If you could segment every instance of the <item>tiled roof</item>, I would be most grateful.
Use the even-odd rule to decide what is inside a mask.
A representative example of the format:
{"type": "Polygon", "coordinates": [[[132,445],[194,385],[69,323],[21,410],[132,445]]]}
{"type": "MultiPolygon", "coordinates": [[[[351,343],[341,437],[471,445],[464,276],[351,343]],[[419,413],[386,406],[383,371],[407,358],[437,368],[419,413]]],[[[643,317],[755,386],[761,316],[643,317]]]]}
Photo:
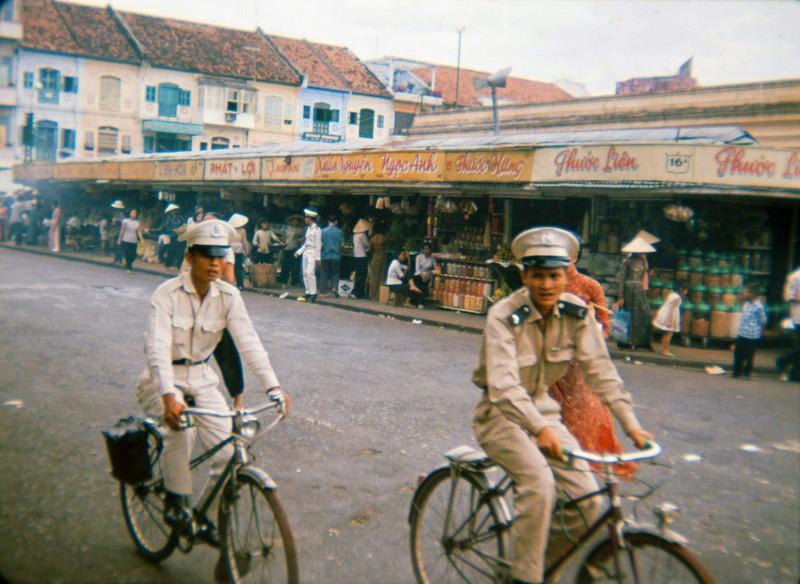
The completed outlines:
{"type": "Polygon", "coordinates": [[[146,59],[154,66],[209,74],[300,85],[300,77],[259,33],[141,15],[120,10],[119,14],[139,43],[146,59]]]}
{"type": "MultiPolygon", "coordinates": [[[[507,87],[497,89],[498,100],[507,100],[519,103],[530,103],[562,101],[572,99],[571,95],[556,85],[515,77],[507,77],[507,87]]],[[[433,82],[432,70],[436,70],[434,91],[440,93],[445,103],[455,104],[457,69],[453,67],[436,65],[412,70],[412,73],[429,85],[433,82]]],[[[459,81],[458,104],[465,106],[477,106],[482,105],[478,98],[491,95],[491,90],[487,88],[479,92],[474,89],[472,82],[473,78],[486,78],[491,74],[462,68],[458,77],[459,81]]]]}
{"type": "Polygon", "coordinates": [[[314,43],[309,41],[269,35],[269,37],[295,68],[308,78],[309,87],[351,92],[382,97],[392,97],[385,88],[361,61],[360,61],[346,48],[314,43]]]}
{"type": "Polygon", "coordinates": [[[22,4],[21,19],[23,26],[23,35],[22,46],[29,49],[83,56],[107,60],[127,62],[139,62],[138,55],[107,9],[45,0],[27,0],[22,4]]]}
{"type": "Polygon", "coordinates": [[[348,83],[353,92],[362,94],[373,95],[391,98],[391,94],[367,67],[347,48],[323,44],[313,43],[313,47],[325,57],[328,61],[348,83]]]}

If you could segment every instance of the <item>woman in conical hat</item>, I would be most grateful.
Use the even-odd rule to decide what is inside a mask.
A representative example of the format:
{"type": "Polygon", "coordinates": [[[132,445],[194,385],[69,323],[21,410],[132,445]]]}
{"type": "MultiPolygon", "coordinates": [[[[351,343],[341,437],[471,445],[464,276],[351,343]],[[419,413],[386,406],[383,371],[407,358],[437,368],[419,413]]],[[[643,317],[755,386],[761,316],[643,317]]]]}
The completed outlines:
{"type": "Polygon", "coordinates": [[[648,288],[648,265],[646,254],[656,252],[655,248],[642,236],[638,235],[621,248],[627,255],[621,263],[617,275],[617,279],[619,286],[618,299],[613,305],[615,309],[622,308],[629,311],[631,316],[629,343],[618,343],[620,348],[650,348],[652,332],[651,316],[649,306],[645,292],[648,288]]]}

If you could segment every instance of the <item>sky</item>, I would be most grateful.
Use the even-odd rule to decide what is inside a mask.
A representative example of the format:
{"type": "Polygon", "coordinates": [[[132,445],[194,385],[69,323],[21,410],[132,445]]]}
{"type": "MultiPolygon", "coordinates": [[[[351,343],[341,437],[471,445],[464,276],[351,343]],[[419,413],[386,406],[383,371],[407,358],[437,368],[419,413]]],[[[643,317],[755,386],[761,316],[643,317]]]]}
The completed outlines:
{"type": "MultiPolygon", "coordinates": [[[[491,72],[511,65],[511,75],[549,82],[565,79],[583,84],[591,95],[614,94],[616,82],[634,77],[673,75],[686,60],[693,57],[693,75],[701,86],[800,78],[800,2],[789,0],[714,0],[682,1],[646,0],[245,0],[110,0],[115,9],[251,30],[261,27],[265,32],[347,47],[363,60],[390,55],[455,66],[458,58],[458,29],[461,29],[461,67],[491,72]]],[[[84,4],[107,5],[109,0],[70,0],[84,4]]]]}

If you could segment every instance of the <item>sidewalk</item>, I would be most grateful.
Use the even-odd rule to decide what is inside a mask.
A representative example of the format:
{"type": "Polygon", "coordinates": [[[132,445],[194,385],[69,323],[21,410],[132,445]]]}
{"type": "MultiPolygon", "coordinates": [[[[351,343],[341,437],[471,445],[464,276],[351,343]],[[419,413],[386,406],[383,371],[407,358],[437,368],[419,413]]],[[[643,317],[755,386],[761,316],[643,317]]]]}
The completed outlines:
{"type": "MultiPolygon", "coordinates": [[[[390,306],[369,300],[344,298],[319,297],[316,304],[403,321],[422,326],[435,326],[479,335],[483,331],[484,316],[436,308],[421,309],[390,306]]],[[[716,365],[729,372],[732,364],[732,351],[724,348],[707,348],[673,345],[671,349],[676,358],[666,357],[654,352],[641,350],[634,351],[618,349],[611,343],[608,348],[613,359],[636,363],[647,363],[674,367],[703,368],[716,365]]],[[[25,246],[18,247],[10,242],[0,243],[0,248],[4,249],[50,256],[70,261],[77,261],[122,270],[123,266],[113,264],[111,256],[105,256],[95,253],[77,253],[65,251],[55,254],[39,247],[25,246]]],[[[788,346],[780,348],[769,347],[758,349],[753,371],[760,376],[779,377],[774,365],[776,357],[788,350],[788,346]]],[[[245,292],[283,298],[289,301],[295,301],[304,294],[303,288],[258,288],[246,287],[245,292]]],[[[178,272],[173,268],[167,268],[160,264],[152,264],[137,260],[132,271],[170,277],[178,272]]]]}

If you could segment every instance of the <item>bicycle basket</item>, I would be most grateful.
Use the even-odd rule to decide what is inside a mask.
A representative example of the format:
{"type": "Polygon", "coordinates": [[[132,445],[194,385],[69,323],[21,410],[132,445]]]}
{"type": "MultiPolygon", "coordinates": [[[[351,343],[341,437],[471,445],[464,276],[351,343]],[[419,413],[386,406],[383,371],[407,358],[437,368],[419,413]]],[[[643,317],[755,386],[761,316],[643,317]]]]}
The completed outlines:
{"type": "Polygon", "coordinates": [[[108,430],[102,431],[105,441],[111,467],[112,476],[119,481],[130,484],[137,484],[152,479],[151,462],[159,452],[151,452],[152,446],[148,438],[151,434],[156,437],[156,450],[160,451],[162,443],[161,438],[155,429],[145,424],[142,418],[128,417],[119,420],[117,424],[108,430]]]}

